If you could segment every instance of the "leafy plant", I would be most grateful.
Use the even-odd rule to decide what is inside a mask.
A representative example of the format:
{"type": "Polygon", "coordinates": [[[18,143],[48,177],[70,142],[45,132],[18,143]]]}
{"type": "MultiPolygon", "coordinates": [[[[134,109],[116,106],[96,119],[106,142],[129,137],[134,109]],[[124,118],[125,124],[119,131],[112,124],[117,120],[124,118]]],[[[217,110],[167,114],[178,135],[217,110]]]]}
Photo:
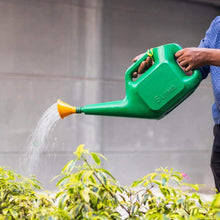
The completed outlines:
{"type": "MultiPolygon", "coordinates": [[[[29,217],[29,211],[36,202],[38,197],[35,191],[35,190],[39,190],[42,188],[41,187],[39,183],[34,177],[30,178],[26,178],[22,176],[17,174],[13,171],[5,168],[0,167],[0,218],[3,219],[9,219],[13,218],[15,219],[22,218],[24,219],[29,217]]],[[[46,204],[45,201],[44,204],[46,204]]]]}
{"type": "Polygon", "coordinates": [[[199,184],[182,183],[186,175],[179,172],[174,172],[173,169],[161,168],[150,174],[132,183],[131,187],[127,187],[121,186],[115,178],[106,170],[100,167],[102,158],[106,159],[103,155],[95,153],[90,153],[80,145],[74,154],[76,158],[67,163],[62,172],[63,176],[57,185],[60,190],[56,197],[59,201],[59,207],[64,209],[71,213],[75,219],[159,219],[208,219],[217,219],[220,213],[220,197],[216,196],[214,201],[211,204],[206,201],[202,201],[199,195],[195,191],[199,191],[199,184]],[[188,191],[184,191],[182,187],[188,187],[188,191]]]}
{"type": "Polygon", "coordinates": [[[162,220],[169,220],[174,219],[181,220],[214,219],[212,220],[220,219],[220,194],[216,194],[211,201],[203,201],[198,193],[199,189],[199,184],[188,184],[183,182],[187,178],[186,174],[174,171],[173,169],[161,168],[150,174],[133,182],[130,187],[122,186],[119,183],[108,170],[102,168],[101,162],[106,159],[102,154],[91,152],[80,145],[74,153],[74,159],[68,162],[62,170],[60,175],[53,179],[59,178],[57,184],[58,192],[53,196],[42,191],[41,184],[33,177],[27,178],[17,174],[13,171],[0,167],[0,219],[41,219],[46,220],[53,219],[57,220],[66,219],[89,219],[93,220],[110,219],[115,220],[119,219],[162,220]]]}
{"type": "Polygon", "coordinates": [[[122,192],[122,187],[120,187],[116,180],[106,169],[100,168],[101,162],[101,158],[106,159],[103,155],[96,153],[90,153],[82,147],[85,145],[80,145],[75,152],[76,158],[65,165],[62,171],[63,178],[57,183],[57,185],[61,191],[55,196],[59,201],[58,208],[64,209],[71,213],[74,219],[120,219],[120,215],[117,211],[118,205],[124,206],[118,201],[117,192],[122,192]],[[94,163],[88,163],[89,159],[94,161],[94,163]],[[75,170],[77,172],[72,172],[75,170]]]}

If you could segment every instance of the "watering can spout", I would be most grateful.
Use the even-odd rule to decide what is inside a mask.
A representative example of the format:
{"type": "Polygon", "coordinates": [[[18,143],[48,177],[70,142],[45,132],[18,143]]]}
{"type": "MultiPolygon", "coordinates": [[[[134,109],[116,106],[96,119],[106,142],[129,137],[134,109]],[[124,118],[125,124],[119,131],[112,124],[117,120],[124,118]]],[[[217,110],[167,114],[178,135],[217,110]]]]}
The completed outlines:
{"type": "Polygon", "coordinates": [[[57,102],[57,108],[61,119],[62,119],[72,114],[81,113],[93,115],[101,115],[116,116],[120,116],[125,115],[123,116],[129,115],[129,113],[126,99],[124,100],[110,102],[94,104],[90,105],[86,105],[82,107],[80,107],[72,106],[58,99],[57,102]]]}
{"type": "Polygon", "coordinates": [[[57,106],[58,112],[61,118],[62,119],[69,115],[77,113],[81,113],[80,107],[78,107],[72,106],[64,102],[59,99],[57,101],[57,106]]]}

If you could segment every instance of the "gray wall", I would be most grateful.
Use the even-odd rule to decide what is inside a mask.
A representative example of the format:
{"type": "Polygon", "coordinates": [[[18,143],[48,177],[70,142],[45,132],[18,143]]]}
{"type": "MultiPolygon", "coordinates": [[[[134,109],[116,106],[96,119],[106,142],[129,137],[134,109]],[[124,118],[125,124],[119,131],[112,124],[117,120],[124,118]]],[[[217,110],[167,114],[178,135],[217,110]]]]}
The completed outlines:
{"type": "MultiPolygon", "coordinates": [[[[218,8],[212,5],[199,3],[167,0],[135,0],[63,0],[0,0],[0,87],[1,93],[0,112],[0,165],[10,167],[21,173],[26,173],[27,165],[22,164],[26,157],[27,145],[27,140],[45,110],[60,98],[69,103],[77,106],[121,99],[124,97],[124,72],[130,65],[133,57],[149,48],[168,43],[175,42],[185,47],[198,45],[213,18],[219,14],[218,8]]],[[[189,182],[206,184],[208,188],[213,187],[213,180],[209,165],[212,142],[212,127],[211,106],[213,102],[213,97],[211,84],[209,78],[202,82],[195,93],[176,109],[162,120],[153,120],[77,115],[59,121],[51,134],[48,148],[41,154],[36,175],[47,189],[53,189],[55,183],[49,181],[52,177],[58,174],[64,165],[73,157],[72,153],[78,145],[84,143],[86,148],[103,153],[109,160],[103,164],[121,183],[128,185],[135,179],[143,176],[159,167],[171,167],[178,171],[185,172],[190,178],[189,182]]]]}

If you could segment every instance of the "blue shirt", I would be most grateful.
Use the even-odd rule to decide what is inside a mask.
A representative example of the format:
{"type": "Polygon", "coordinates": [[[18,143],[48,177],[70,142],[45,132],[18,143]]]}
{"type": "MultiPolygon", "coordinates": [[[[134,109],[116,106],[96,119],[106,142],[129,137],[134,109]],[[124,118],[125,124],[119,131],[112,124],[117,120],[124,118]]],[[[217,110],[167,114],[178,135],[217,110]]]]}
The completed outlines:
{"type": "MultiPolygon", "coordinates": [[[[200,69],[202,76],[203,79],[205,79],[209,73],[210,71],[215,100],[215,102],[212,107],[212,113],[215,124],[220,124],[220,67],[209,65],[211,66],[205,66],[201,68],[200,69]]],[[[220,16],[217,16],[212,22],[209,28],[206,33],[205,37],[201,41],[199,47],[203,48],[207,48],[220,49],[220,16]]]]}

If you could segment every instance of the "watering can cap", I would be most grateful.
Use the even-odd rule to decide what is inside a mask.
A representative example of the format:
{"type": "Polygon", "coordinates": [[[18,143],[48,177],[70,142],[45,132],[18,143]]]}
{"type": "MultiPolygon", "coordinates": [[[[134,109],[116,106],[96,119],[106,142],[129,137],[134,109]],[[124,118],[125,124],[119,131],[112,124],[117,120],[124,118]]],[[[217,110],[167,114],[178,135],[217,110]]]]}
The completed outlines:
{"type": "Polygon", "coordinates": [[[67,116],[71,114],[77,113],[76,112],[76,107],[70,105],[64,102],[59,99],[57,101],[57,106],[58,112],[61,118],[62,119],[67,116]]]}

